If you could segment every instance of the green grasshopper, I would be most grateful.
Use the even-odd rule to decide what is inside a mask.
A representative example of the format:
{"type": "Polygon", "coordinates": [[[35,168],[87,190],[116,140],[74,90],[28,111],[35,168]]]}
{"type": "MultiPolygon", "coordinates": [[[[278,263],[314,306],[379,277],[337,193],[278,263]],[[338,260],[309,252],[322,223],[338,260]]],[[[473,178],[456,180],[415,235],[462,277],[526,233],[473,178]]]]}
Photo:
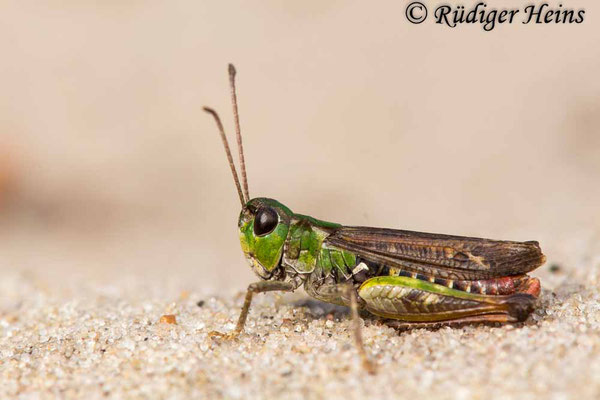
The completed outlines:
{"type": "Polygon", "coordinates": [[[243,187],[240,183],[222,123],[217,113],[209,107],[203,109],[215,118],[242,206],[238,221],[239,236],[243,252],[251,267],[261,280],[249,285],[236,328],[230,333],[211,332],[211,336],[235,338],[242,333],[254,294],[271,291],[292,292],[302,286],[311,297],[326,302],[350,307],[354,325],[354,336],[363,363],[370,373],[375,370],[363,346],[358,310],[363,310],[382,318],[385,323],[398,328],[431,327],[469,323],[508,323],[524,321],[533,310],[540,291],[540,281],[526,274],[546,262],[537,241],[515,242],[367,227],[350,227],[295,213],[275,199],[249,197],[238,111],[234,67],[229,64],[229,77],[243,187]]]}

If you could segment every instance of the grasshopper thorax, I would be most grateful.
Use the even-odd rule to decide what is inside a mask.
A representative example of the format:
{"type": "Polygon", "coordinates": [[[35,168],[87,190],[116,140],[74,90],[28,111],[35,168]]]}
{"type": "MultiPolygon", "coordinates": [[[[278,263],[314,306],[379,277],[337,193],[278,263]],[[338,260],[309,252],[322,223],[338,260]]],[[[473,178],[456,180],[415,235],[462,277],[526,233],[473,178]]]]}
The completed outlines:
{"type": "Polygon", "coordinates": [[[263,198],[254,198],[244,205],[239,216],[238,225],[241,247],[250,265],[258,276],[263,279],[271,279],[280,265],[285,243],[288,233],[291,219],[293,214],[291,210],[284,205],[273,199],[263,198]]]}

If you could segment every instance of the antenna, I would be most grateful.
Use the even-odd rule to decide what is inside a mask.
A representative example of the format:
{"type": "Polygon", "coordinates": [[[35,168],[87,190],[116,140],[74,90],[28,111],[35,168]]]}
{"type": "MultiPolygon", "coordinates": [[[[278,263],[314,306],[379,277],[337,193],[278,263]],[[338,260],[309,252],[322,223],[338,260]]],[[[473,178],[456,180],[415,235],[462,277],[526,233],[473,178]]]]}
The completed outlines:
{"type": "Polygon", "coordinates": [[[233,64],[229,63],[228,67],[230,86],[231,98],[235,123],[237,142],[242,180],[243,184],[244,193],[246,198],[246,202],[250,200],[244,156],[238,110],[236,89],[235,80],[236,70],[233,64]]]}
{"type": "Polygon", "coordinates": [[[203,110],[213,116],[218,127],[228,160],[238,193],[241,203],[243,208],[246,202],[244,198],[239,180],[230,149],[225,133],[222,123],[217,113],[212,109],[208,107],[203,107],[203,110]]]}

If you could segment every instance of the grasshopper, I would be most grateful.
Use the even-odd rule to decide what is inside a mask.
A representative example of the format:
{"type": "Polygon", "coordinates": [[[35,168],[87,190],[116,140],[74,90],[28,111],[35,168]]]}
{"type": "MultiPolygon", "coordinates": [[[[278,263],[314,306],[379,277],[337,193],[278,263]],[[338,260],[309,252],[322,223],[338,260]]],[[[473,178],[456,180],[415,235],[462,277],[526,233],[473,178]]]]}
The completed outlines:
{"type": "Polygon", "coordinates": [[[243,306],[235,329],[229,333],[211,332],[211,336],[234,338],[242,334],[254,294],[272,291],[292,292],[302,286],[311,297],[326,302],[350,307],[355,341],[366,370],[373,373],[375,369],[364,348],[360,326],[359,309],[383,319],[385,323],[398,328],[431,327],[469,323],[511,323],[524,321],[533,310],[541,289],[539,280],[526,274],[546,262],[537,241],[519,242],[416,232],[404,230],[346,226],[295,213],[279,201],[268,198],[250,198],[248,187],[238,110],[234,66],[229,64],[229,79],[243,187],[240,182],[221,120],[213,109],[204,106],[205,111],[212,115],[218,128],[241,203],[241,210],[238,220],[238,233],[244,255],[253,270],[261,280],[248,286],[243,306]]]}

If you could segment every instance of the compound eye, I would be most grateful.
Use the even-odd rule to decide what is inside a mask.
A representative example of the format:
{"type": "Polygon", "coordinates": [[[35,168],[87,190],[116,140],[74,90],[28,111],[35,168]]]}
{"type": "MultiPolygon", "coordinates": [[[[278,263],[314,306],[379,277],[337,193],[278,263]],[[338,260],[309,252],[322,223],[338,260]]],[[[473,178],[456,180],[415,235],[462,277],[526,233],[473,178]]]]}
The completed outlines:
{"type": "Polygon", "coordinates": [[[262,236],[272,232],[278,224],[278,216],[277,212],[273,209],[268,207],[260,208],[256,214],[254,222],[254,234],[258,236],[262,236]]]}

